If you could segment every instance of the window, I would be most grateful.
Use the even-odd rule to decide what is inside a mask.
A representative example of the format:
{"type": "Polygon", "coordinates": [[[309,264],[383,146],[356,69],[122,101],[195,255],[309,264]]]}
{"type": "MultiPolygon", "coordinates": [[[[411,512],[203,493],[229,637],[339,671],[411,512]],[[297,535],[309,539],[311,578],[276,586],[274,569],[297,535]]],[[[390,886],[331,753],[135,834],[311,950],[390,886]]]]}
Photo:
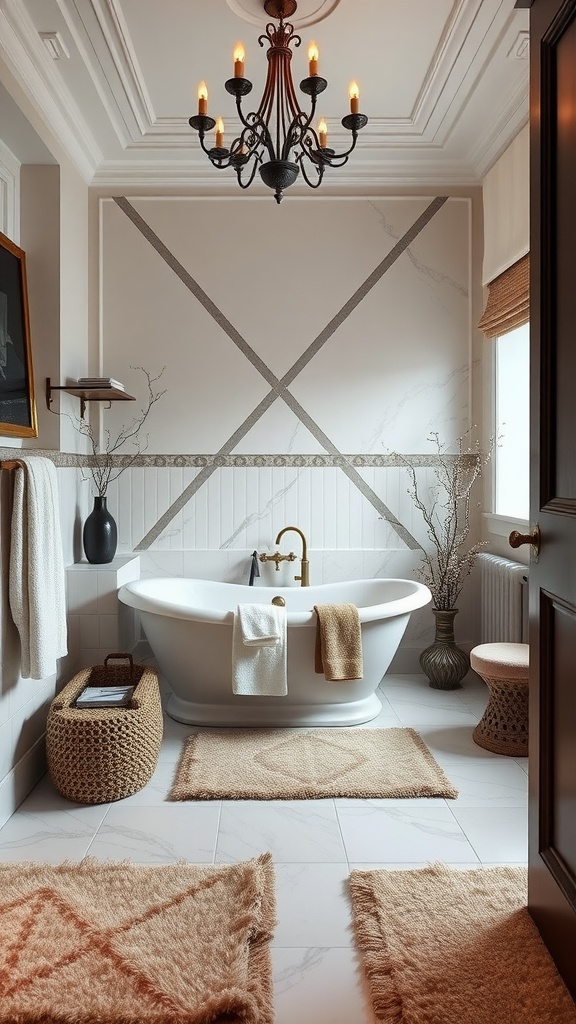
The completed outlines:
{"type": "Polygon", "coordinates": [[[495,452],[495,513],[513,519],[529,519],[529,513],[529,323],[496,338],[496,379],[495,430],[498,440],[495,452]]]}

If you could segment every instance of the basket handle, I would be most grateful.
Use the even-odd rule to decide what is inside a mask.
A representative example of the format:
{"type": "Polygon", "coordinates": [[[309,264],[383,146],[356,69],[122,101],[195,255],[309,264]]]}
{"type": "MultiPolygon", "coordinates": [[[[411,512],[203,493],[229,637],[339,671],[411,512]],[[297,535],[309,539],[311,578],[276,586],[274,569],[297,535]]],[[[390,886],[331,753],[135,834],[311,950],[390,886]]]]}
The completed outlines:
{"type": "Polygon", "coordinates": [[[134,670],[133,659],[131,654],[123,652],[111,653],[105,657],[104,662],[104,668],[108,670],[108,663],[110,659],[117,660],[127,660],[130,665],[130,676],[132,677],[134,670]]]}

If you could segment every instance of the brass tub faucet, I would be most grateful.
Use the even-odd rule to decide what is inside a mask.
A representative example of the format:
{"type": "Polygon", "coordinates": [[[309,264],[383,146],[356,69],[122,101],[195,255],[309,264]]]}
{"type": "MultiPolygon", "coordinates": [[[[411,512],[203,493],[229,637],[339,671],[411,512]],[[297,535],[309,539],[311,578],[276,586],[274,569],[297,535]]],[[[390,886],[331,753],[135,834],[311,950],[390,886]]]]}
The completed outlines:
{"type": "Polygon", "coordinates": [[[296,532],[300,537],[302,541],[301,574],[293,578],[297,581],[300,581],[302,587],[309,586],[309,564],[307,556],[307,541],[302,531],[298,527],[289,526],[282,529],[277,536],[275,542],[278,545],[282,536],[287,532],[296,532]]]}

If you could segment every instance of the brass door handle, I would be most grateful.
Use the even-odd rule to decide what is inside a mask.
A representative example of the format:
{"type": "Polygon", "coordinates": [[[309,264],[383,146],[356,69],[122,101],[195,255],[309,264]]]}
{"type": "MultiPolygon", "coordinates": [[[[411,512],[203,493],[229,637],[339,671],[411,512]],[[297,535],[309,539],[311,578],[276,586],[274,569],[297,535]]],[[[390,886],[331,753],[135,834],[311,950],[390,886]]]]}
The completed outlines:
{"type": "Polygon", "coordinates": [[[539,526],[535,524],[530,534],[522,534],[517,531],[512,531],[509,536],[509,543],[512,548],[518,548],[525,544],[531,544],[533,555],[538,558],[541,544],[541,535],[539,526]]]}

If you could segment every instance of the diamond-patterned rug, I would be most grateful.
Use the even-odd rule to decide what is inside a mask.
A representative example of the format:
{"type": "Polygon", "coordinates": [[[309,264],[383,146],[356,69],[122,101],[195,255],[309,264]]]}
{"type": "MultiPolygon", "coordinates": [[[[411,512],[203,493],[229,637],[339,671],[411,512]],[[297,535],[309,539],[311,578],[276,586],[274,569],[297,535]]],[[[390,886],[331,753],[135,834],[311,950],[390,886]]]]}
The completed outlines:
{"type": "Polygon", "coordinates": [[[0,864],[0,1024],[177,1024],[271,1024],[273,1017],[269,941],[274,923],[274,873],[269,853],[250,861],[221,867],[186,864],[151,866],[90,861],[54,866],[37,863],[0,864]]]}
{"type": "Polygon", "coordinates": [[[281,729],[222,729],[196,733],[187,739],[177,770],[176,778],[169,796],[171,800],[224,799],[314,799],[326,797],[373,798],[416,797],[457,797],[457,793],[417,732],[406,728],[374,729],[349,728],[281,729]]]}

